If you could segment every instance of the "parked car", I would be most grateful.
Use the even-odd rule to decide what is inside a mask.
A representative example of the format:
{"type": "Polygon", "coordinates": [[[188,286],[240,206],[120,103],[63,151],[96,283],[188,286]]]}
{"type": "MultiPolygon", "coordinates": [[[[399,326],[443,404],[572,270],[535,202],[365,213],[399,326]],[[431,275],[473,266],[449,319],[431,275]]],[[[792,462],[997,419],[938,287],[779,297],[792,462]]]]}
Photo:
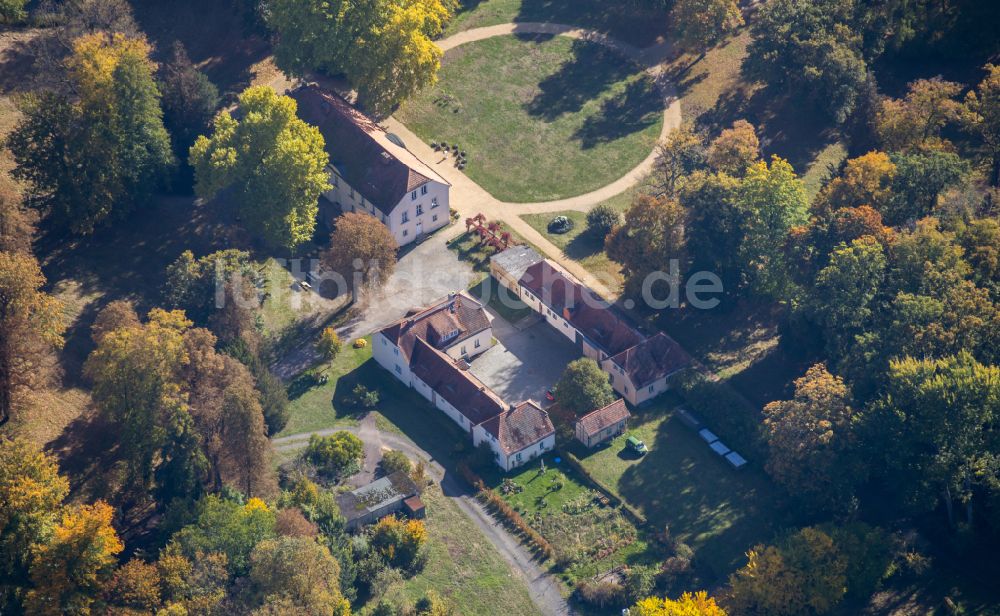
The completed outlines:
{"type": "Polygon", "coordinates": [[[647,454],[648,449],[643,441],[633,436],[629,436],[626,440],[626,448],[641,456],[647,454]]]}
{"type": "Polygon", "coordinates": [[[554,390],[548,389],[550,390],[546,390],[545,395],[546,399],[550,402],[554,402],[555,400],[555,395],[553,391],[554,390]]]}

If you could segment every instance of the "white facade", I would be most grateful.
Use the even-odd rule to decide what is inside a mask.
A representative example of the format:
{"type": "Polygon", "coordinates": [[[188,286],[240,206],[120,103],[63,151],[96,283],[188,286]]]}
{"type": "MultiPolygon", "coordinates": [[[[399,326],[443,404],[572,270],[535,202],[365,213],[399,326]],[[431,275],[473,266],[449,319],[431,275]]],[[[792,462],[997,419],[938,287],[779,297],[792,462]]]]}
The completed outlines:
{"type": "Polygon", "coordinates": [[[507,472],[534,459],[553,449],[555,445],[555,437],[554,433],[521,450],[508,454],[503,451],[497,438],[481,425],[477,425],[473,430],[473,442],[476,447],[483,442],[488,443],[495,456],[496,463],[507,472]]]}
{"type": "Polygon", "coordinates": [[[607,359],[600,364],[604,371],[610,375],[612,388],[634,406],[661,394],[668,390],[667,375],[638,389],[625,371],[613,361],[607,359]]]}
{"type": "Polygon", "coordinates": [[[436,181],[430,180],[404,196],[388,215],[377,208],[344,180],[333,166],[328,167],[332,189],[322,194],[326,199],[339,206],[343,212],[364,212],[370,214],[387,226],[400,247],[417,239],[420,235],[433,232],[449,223],[449,185],[436,181]]]}

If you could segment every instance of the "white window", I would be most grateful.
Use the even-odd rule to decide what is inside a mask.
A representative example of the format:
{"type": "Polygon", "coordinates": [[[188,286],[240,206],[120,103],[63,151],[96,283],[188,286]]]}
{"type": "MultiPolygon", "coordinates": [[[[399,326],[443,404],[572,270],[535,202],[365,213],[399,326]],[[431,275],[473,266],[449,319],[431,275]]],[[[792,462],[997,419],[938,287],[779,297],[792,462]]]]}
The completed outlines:
{"type": "Polygon", "coordinates": [[[396,371],[398,375],[399,373],[401,376],[402,372],[401,366],[397,365],[395,367],[395,371],[396,371]]]}
{"type": "Polygon", "coordinates": [[[355,197],[354,189],[352,188],[350,188],[349,193],[351,199],[353,200],[355,197]]]}
{"type": "Polygon", "coordinates": [[[399,354],[399,350],[398,348],[394,348],[394,353],[397,357],[399,354]]]}
{"type": "Polygon", "coordinates": [[[408,235],[408,230],[403,230],[403,237],[407,237],[408,235]]]}
{"type": "Polygon", "coordinates": [[[460,351],[462,355],[463,355],[467,354],[467,350],[465,345],[462,345],[460,351]]]}
{"type": "Polygon", "coordinates": [[[411,192],[411,200],[416,200],[417,196],[417,191],[415,190],[411,192]]]}
{"type": "Polygon", "coordinates": [[[436,214],[432,216],[432,222],[436,222],[438,219],[438,215],[436,214]]]}
{"type": "Polygon", "coordinates": [[[418,216],[422,215],[423,211],[423,207],[422,204],[417,204],[416,209],[416,215],[418,216]]]}
{"type": "Polygon", "coordinates": [[[626,384],[626,386],[624,386],[624,391],[627,395],[629,392],[629,388],[626,384]]]}
{"type": "Polygon", "coordinates": [[[474,347],[476,348],[480,348],[481,344],[481,341],[477,338],[474,343],[474,347]]]}
{"type": "Polygon", "coordinates": [[[421,195],[426,195],[428,190],[428,189],[427,185],[423,185],[421,188],[421,195]]]}
{"type": "Polygon", "coordinates": [[[433,197],[431,201],[431,207],[432,209],[438,207],[439,203],[437,197],[433,197]]]}
{"type": "Polygon", "coordinates": [[[409,216],[408,211],[404,211],[401,215],[401,223],[405,223],[409,221],[409,216]]]}
{"type": "Polygon", "coordinates": [[[648,391],[649,393],[653,393],[654,391],[654,386],[652,385],[648,387],[648,391]]]}

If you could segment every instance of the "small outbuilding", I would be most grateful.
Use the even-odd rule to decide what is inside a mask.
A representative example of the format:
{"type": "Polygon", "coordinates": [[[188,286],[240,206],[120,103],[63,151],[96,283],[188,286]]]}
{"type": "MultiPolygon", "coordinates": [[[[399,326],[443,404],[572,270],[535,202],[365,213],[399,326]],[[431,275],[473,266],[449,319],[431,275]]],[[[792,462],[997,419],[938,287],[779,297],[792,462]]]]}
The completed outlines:
{"type": "Polygon", "coordinates": [[[626,430],[630,414],[623,399],[619,399],[606,406],[595,410],[579,418],[575,424],[575,437],[588,448],[592,448],[621,434],[626,430]]]}
{"type": "Polygon", "coordinates": [[[543,258],[532,248],[526,245],[516,245],[490,257],[490,273],[499,283],[514,293],[517,298],[521,296],[520,280],[529,267],[541,262],[543,258]]]}
{"type": "Polygon", "coordinates": [[[353,531],[365,525],[374,523],[387,516],[403,511],[409,516],[421,518],[425,515],[424,506],[419,497],[419,489],[409,476],[403,471],[397,471],[350,492],[343,493],[337,497],[338,505],[345,519],[347,531],[353,531]]]}

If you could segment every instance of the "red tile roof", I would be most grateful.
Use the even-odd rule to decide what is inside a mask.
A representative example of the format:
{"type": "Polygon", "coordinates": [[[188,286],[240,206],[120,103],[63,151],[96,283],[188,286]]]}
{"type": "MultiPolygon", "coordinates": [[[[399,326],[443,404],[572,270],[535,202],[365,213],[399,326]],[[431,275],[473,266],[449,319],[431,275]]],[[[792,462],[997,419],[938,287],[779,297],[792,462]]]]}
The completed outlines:
{"type": "Polygon", "coordinates": [[[438,302],[430,307],[408,315],[399,321],[382,329],[380,333],[400,349],[409,362],[415,341],[421,338],[437,349],[448,348],[489,328],[490,324],[488,314],[481,304],[466,294],[456,294],[438,302]]]}
{"type": "Polygon", "coordinates": [[[347,183],[384,214],[389,215],[407,193],[430,181],[448,184],[444,179],[404,147],[393,141],[375,122],[335,94],[325,91],[314,85],[298,87],[289,94],[298,104],[297,115],[306,122],[318,127],[324,137],[331,164],[335,167],[347,183]]]}
{"type": "Polygon", "coordinates": [[[517,406],[483,422],[482,427],[496,438],[502,450],[508,455],[518,452],[554,434],[555,430],[547,412],[530,401],[526,401],[517,406]]]}
{"type": "Polygon", "coordinates": [[[413,375],[425,383],[467,419],[473,427],[502,413],[506,407],[505,403],[490,389],[466,371],[460,369],[449,356],[433,347],[421,338],[417,338],[414,342],[410,364],[413,375]]]}
{"type": "Polygon", "coordinates": [[[595,410],[579,418],[576,423],[582,427],[585,434],[591,436],[603,430],[629,418],[630,414],[623,399],[618,399],[608,405],[595,410]]]}
{"type": "Polygon", "coordinates": [[[518,283],[527,289],[555,312],[568,321],[583,335],[610,355],[615,355],[641,342],[643,338],[617,311],[591,291],[551,265],[547,259],[529,266],[518,283]]]}
{"type": "Polygon", "coordinates": [[[690,363],[691,359],[678,343],[664,333],[660,332],[655,335],[636,345],[612,357],[611,361],[623,368],[635,387],[641,388],[682,369],[690,363]]]}

